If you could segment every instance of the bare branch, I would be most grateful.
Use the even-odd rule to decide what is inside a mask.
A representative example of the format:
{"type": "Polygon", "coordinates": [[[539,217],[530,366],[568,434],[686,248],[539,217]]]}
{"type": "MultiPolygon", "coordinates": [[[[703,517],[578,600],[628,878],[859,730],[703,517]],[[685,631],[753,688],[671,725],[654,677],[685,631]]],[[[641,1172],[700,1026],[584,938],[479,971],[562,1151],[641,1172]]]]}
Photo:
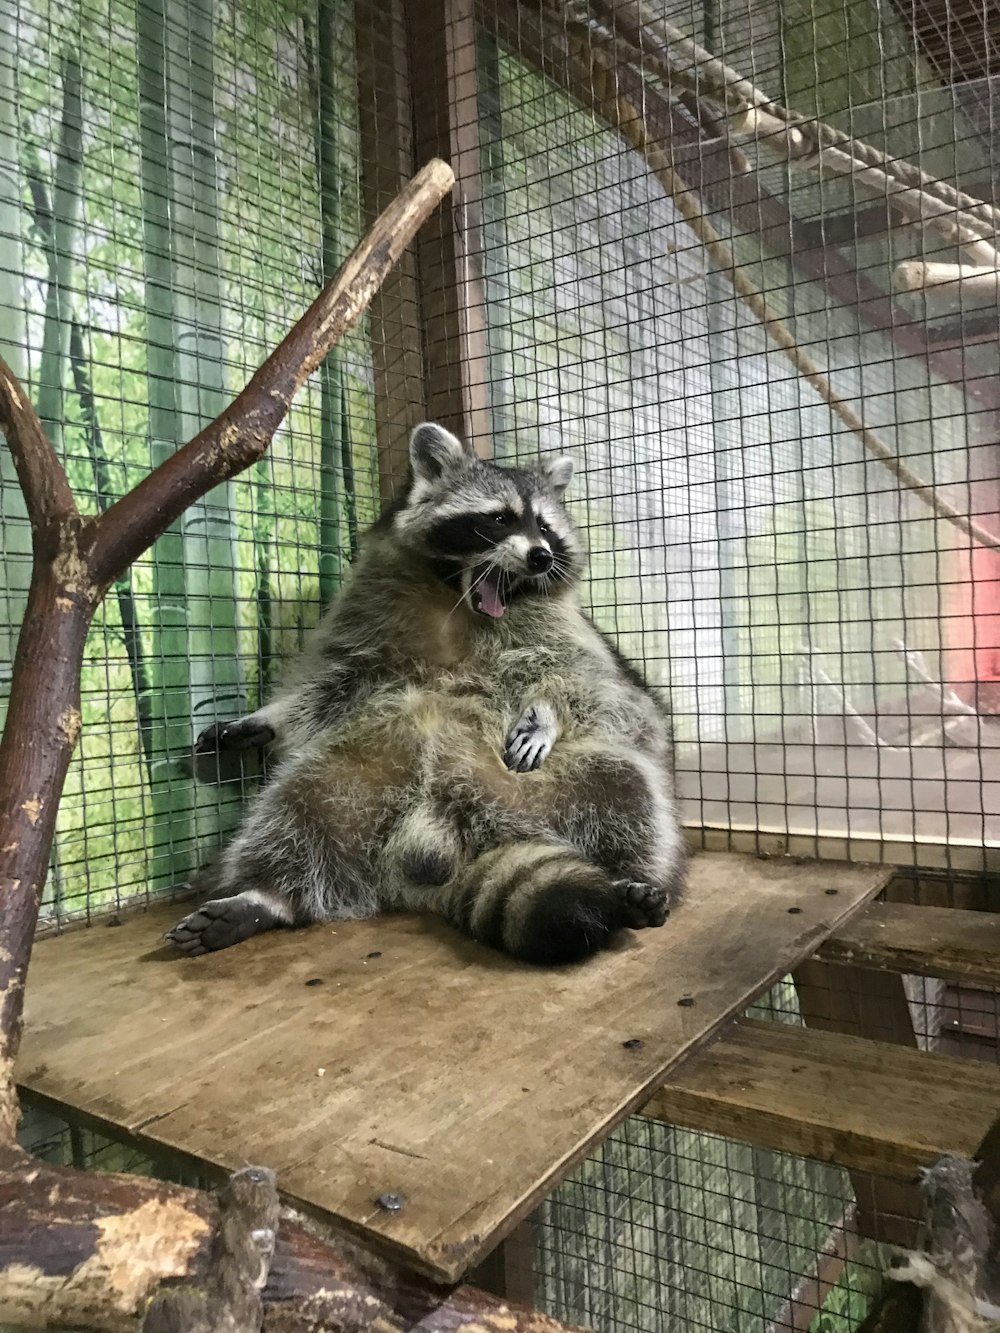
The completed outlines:
{"type": "Polygon", "coordinates": [[[76,512],[76,505],[63,467],[23,387],[5,361],[0,356],[0,428],[5,434],[25,500],[36,546],[43,539],[54,543],[59,519],[76,512]]]}
{"type": "Polygon", "coordinates": [[[238,474],[260,458],[289,409],[293,396],[346,330],[355,323],[417,231],[455,183],[452,171],[444,162],[434,159],[412,180],[380,216],[321,295],[306,312],[226,411],[93,523],[90,563],[96,580],[104,586],[134,560],[195,500],[223,481],[238,474]]]}

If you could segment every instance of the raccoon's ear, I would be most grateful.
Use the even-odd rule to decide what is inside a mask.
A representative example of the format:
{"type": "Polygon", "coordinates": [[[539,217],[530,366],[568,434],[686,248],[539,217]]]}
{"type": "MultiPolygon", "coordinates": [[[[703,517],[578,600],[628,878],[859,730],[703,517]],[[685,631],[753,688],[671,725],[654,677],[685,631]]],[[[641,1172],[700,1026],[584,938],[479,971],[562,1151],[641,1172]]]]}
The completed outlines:
{"type": "Polygon", "coordinates": [[[410,459],[414,477],[419,480],[434,481],[440,478],[446,471],[459,468],[474,457],[473,450],[450,432],[436,423],[427,422],[419,425],[413,430],[410,441],[410,459]]]}
{"type": "Polygon", "coordinates": [[[569,484],[575,467],[573,461],[569,456],[563,455],[552,458],[543,459],[540,464],[540,471],[543,479],[557,497],[561,498],[569,484]]]}

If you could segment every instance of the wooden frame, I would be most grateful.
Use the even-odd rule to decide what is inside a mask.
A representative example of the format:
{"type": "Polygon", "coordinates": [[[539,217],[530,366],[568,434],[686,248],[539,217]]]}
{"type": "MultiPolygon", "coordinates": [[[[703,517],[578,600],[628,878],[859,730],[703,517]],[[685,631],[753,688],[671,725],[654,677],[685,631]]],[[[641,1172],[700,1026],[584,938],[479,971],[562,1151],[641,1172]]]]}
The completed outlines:
{"type": "MultiPolygon", "coordinates": [[[[358,87],[362,193],[366,223],[376,216],[414,170],[414,151],[409,89],[409,68],[403,0],[359,0],[355,33],[358,87]]],[[[374,399],[381,499],[384,508],[391,502],[407,471],[407,440],[410,430],[426,416],[416,249],[410,249],[372,301],[370,323],[374,378],[374,399]]]]}
{"type": "Polygon", "coordinates": [[[418,247],[427,414],[470,441],[483,456],[489,451],[487,324],[482,270],[481,213],[476,66],[476,24],[473,0],[407,0],[408,48],[417,161],[442,152],[455,171],[456,185],[450,208],[443,209],[421,237],[418,247]]]}

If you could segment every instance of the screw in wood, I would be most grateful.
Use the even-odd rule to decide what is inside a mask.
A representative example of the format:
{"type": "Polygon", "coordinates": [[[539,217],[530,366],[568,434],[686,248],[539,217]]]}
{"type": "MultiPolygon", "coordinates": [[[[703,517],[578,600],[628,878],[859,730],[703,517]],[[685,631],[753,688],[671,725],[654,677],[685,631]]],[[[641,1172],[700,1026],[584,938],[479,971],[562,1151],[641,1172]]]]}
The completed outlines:
{"type": "Polygon", "coordinates": [[[377,1207],[384,1211],[392,1213],[397,1213],[401,1212],[405,1204],[405,1197],[402,1193],[389,1191],[379,1195],[375,1201],[377,1207]]]}

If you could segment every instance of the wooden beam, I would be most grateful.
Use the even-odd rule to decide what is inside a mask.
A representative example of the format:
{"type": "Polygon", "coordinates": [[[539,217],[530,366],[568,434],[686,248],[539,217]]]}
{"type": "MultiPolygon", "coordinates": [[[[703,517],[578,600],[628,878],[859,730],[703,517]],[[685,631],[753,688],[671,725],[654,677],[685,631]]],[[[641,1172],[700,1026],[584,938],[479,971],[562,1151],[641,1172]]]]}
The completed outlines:
{"type": "Polygon", "coordinates": [[[875,903],[863,914],[847,923],[824,943],[818,954],[829,962],[856,964],[885,971],[976,983],[990,987],[1000,987],[1000,914],[896,903],[875,903]]]}
{"type": "MultiPolygon", "coordinates": [[[[862,967],[834,964],[814,956],[793,971],[802,1019],[808,1026],[822,1032],[888,1043],[917,1052],[918,1041],[902,976],[862,967]]],[[[911,1247],[915,1242],[922,1213],[922,1202],[915,1183],[886,1179],[884,1174],[857,1169],[850,1173],[857,1204],[857,1227],[863,1236],[884,1243],[911,1247]]]]}
{"type": "MultiPolygon", "coordinates": [[[[405,19],[402,0],[358,0],[355,25],[363,202],[366,224],[379,214],[413,172],[414,154],[405,19]]],[[[408,249],[372,302],[369,325],[374,374],[374,399],[381,499],[384,508],[389,504],[407,475],[409,431],[426,416],[420,325],[416,248],[408,249]]]]}
{"type": "Polygon", "coordinates": [[[534,1214],[519,1224],[468,1277],[472,1284],[505,1300],[530,1308],[534,1306],[536,1297],[535,1271],[538,1262],[537,1227],[534,1214]]]}
{"type": "Polygon", "coordinates": [[[470,441],[485,457],[489,440],[487,330],[482,263],[482,228],[476,63],[477,42],[473,0],[407,0],[408,48],[416,155],[418,162],[441,153],[456,175],[456,187],[451,200],[424,230],[418,246],[427,414],[470,441]]]}
{"type": "Polygon", "coordinates": [[[792,1153],[860,1171],[911,1181],[920,1169],[948,1151],[975,1157],[1000,1114],[1000,1069],[841,1034],[776,1023],[744,1019],[686,1062],[640,1112],[679,1126],[735,1138],[768,1149],[792,1153]]]}
{"type": "Polygon", "coordinates": [[[832,1228],[823,1247],[817,1252],[815,1268],[801,1279],[784,1309],[768,1327],[767,1333],[808,1333],[830,1292],[838,1283],[846,1265],[854,1259],[859,1249],[861,1240],[853,1218],[854,1208],[850,1206],[841,1221],[832,1228]]]}
{"type": "Polygon", "coordinates": [[[952,349],[963,349],[973,345],[988,344],[1000,344],[1000,321],[994,313],[981,316],[969,316],[964,318],[951,320],[930,326],[927,330],[928,343],[933,348],[941,350],[952,349]]]}

